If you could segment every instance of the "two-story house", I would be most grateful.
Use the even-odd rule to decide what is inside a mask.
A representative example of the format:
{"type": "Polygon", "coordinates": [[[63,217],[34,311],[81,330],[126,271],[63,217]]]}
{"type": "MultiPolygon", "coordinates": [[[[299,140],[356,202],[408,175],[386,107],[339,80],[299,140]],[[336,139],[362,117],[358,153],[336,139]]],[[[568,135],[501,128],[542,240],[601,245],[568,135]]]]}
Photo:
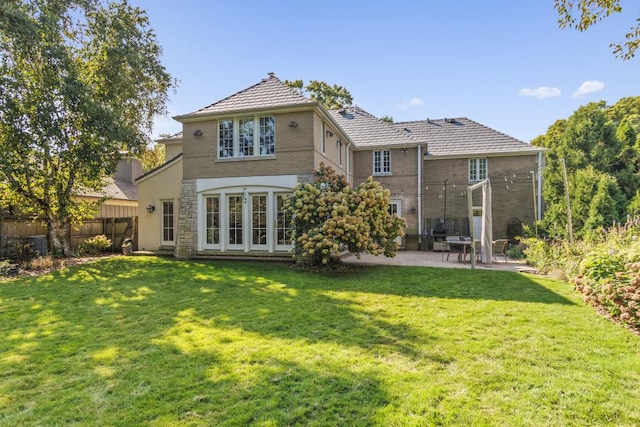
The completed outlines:
{"type": "MultiPolygon", "coordinates": [[[[346,176],[349,182],[356,184],[372,175],[392,192],[390,210],[407,218],[407,235],[401,245],[411,249],[428,249],[427,239],[433,224],[468,217],[464,206],[458,206],[456,193],[464,193],[467,185],[485,178],[500,179],[508,172],[512,186],[493,193],[495,197],[506,197],[509,202],[493,204],[502,211],[493,213],[502,222],[508,218],[516,218],[525,223],[533,223],[535,209],[530,178],[526,189],[520,184],[524,171],[537,171],[543,161],[540,150],[467,119],[402,123],[386,123],[357,107],[331,111],[301,95],[271,74],[257,84],[192,113],[175,117],[183,126],[182,133],[157,141],[166,145],[167,163],[137,179],[141,210],[139,248],[147,250],[172,249],[179,258],[225,253],[234,254],[285,254],[291,247],[291,224],[283,209],[285,198],[298,183],[311,180],[313,170],[325,163],[346,176]],[[435,183],[449,187],[443,208],[441,191],[437,193],[435,183]]],[[[494,236],[506,235],[505,224],[494,222],[494,236]]]]}

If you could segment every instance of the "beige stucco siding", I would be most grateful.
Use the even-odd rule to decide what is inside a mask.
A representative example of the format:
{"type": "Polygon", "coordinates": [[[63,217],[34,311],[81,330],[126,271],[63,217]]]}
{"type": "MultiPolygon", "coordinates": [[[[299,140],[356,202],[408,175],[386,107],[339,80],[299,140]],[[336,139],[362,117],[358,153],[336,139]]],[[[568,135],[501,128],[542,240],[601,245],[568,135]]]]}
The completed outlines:
{"type": "MultiPolygon", "coordinates": [[[[184,123],[184,144],[183,148],[184,168],[184,179],[190,179],[271,175],[285,175],[311,171],[314,166],[314,111],[309,111],[274,114],[275,122],[275,156],[245,158],[217,159],[218,131],[218,121],[213,119],[206,122],[184,123]],[[201,130],[202,136],[192,135],[196,129],[201,130]],[[295,127],[288,126],[293,121],[297,123],[295,127]]],[[[262,112],[260,116],[269,114],[262,112]]]]}
{"type": "Polygon", "coordinates": [[[174,200],[174,210],[175,224],[177,224],[177,219],[180,195],[183,170],[183,160],[177,160],[174,164],[170,165],[143,179],[138,181],[139,207],[139,231],[138,248],[141,250],[157,250],[161,248],[162,206],[162,202],[166,200],[174,200]],[[154,212],[148,213],[146,209],[148,205],[152,205],[156,208],[154,212]]]}

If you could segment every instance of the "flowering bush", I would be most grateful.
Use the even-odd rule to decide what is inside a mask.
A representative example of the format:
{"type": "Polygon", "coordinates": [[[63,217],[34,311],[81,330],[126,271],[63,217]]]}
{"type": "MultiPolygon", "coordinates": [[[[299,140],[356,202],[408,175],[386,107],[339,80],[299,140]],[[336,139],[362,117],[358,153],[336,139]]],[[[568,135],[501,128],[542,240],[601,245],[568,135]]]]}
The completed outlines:
{"type": "Polygon", "coordinates": [[[97,235],[93,237],[86,240],[79,246],[79,250],[80,254],[85,255],[97,255],[101,254],[105,252],[110,248],[112,244],[111,240],[104,235],[97,235]]]}
{"type": "Polygon", "coordinates": [[[583,294],[585,301],[617,320],[635,329],[640,331],[640,238],[640,218],[636,218],[623,225],[617,225],[607,230],[599,229],[588,233],[583,240],[570,245],[567,241],[557,242],[547,242],[537,239],[526,239],[527,247],[525,251],[529,263],[534,265],[545,273],[555,268],[562,269],[571,280],[577,290],[583,294]]]}
{"type": "Polygon", "coordinates": [[[365,253],[394,257],[398,248],[397,237],[402,236],[405,225],[404,219],[394,214],[389,214],[389,192],[371,178],[354,188],[349,185],[345,177],[336,173],[331,167],[320,164],[320,170],[315,172],[314,183],[302,183],[297,185],[285,208],[294,220],[294,257],[297,261],[314,265],[328,264],[332,257],[345,250],[358,255],[365,253]]]}

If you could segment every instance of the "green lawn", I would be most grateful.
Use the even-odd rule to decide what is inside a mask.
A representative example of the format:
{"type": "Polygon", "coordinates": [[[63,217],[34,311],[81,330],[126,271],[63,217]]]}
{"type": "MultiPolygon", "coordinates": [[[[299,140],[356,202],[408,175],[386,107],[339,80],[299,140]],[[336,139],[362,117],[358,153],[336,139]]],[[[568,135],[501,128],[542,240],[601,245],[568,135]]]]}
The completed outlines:
{"type": "Polygon", "coordinates": [[[0,425],[230,425],[403,426],[446,425],[529,426],[640,425],[640,338],[597,315],[567,284],[540,277],[495,271],[377,266],[332,276],[290,270],[286,264],[251,262],[183,262],[147,257],[118,257],[63,270],[43,277],[0,282],[0,425]]]}

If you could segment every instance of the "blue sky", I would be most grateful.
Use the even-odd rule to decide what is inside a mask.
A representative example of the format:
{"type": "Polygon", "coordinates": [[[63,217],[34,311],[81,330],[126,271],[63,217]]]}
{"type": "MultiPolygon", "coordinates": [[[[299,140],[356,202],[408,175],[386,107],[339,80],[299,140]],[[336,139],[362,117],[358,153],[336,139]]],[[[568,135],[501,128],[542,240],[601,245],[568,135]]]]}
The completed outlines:
{"type": "MultiPolygon", "coordinates": [[[[377,116],[390,115],[397,121],[466,117],[526,142],[544,133],[556,120],[569,117],[579,106],[602,99],[611,105],[623,97],[640,95],[640,55],[626,62],[614,57],[608,44],[623,41],[626,33],[640,15],[640,2],[622,0],[623,13],[610,17],[583,33],[571,29],[559,30],[552,0],[438,0],[391,1],[329,0],[262,1],[244,0],[129,0],[133,4],[146,10],[163,50],[163,64],[180,83],[169,105],[169,116],[189,113],[254,84],[274,71],[281,80],[322,80],[347,87],[358,106],[377,116]]],[[[153,136],[181,131],[181,125],[169,118],[157,119],[153,136]]]]}

